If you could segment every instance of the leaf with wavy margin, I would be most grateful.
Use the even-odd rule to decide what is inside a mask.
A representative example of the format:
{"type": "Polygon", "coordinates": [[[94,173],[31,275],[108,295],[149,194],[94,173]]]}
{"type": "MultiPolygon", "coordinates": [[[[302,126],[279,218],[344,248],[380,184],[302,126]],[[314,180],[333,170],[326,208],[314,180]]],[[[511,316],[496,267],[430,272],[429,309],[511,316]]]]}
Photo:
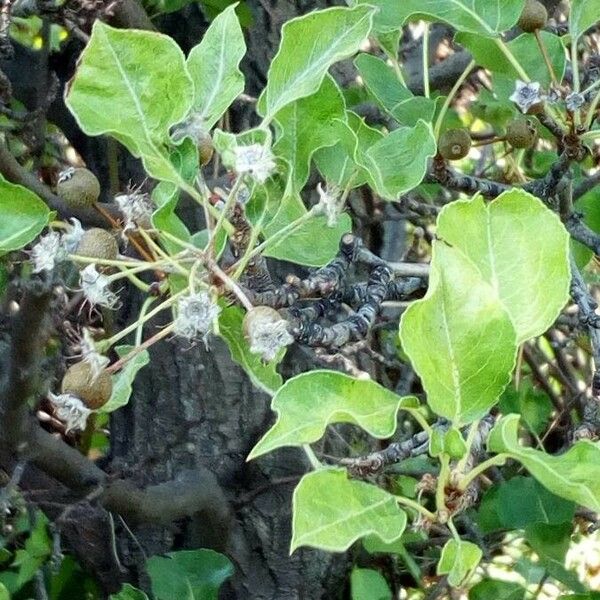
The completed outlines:
{"type": "Polygon", "coordinates": [[[321,438],[328,424],[335,423],[352,423],[358,425],[374,437],[381,439],[390,437],[396,430],[398,411],[402,409],[412,410],[418,407],[418,401],[413,397],[401,397],[369,379],[357,379],[338,372],[323,370],[316,370],[301,374],[287,381],[277,392],[272,401],[272,408],[278,415],[277,421],[254,447],[248,457],[248,461],[282,446],[299,446],[314,442],[321,438]]]}
{"type": "Polygon", "coordinates": [[[505,453],[522,463],[525,467],[539,482],[556,495],[595,511],[600,511],[600,446],[587,440],[578,441],[565,453],[558,455],[552,455],[534,449],[521,446],[518,439],[518,430],[520,415],[511,414],[502,418],[494,427],[488,439],[488,448],[490,452],[505,453]]]}
{"type": "Polygon", "coordinates": [[[93,136],[108,134],[126,146],[133,155],[141,158],[148,173],[155,178],[179,184],[181,179],[178,169],[170,162],[168,149],[170,128],[184,119],[192,105],[194,86],[186,68],[184,54],[172,38],[155,32],[112,28],[98,20],[94,24],[91,37],[80,57],[76,73],[68,86],[65,102],[84,132],[93,136]]]}
{"type": "Polygon", "coordinates": [[[569,299],[570,274],[569,259],[569,235],[555,212],[550,210],[537,198],[521,190],[514,189],[503,193],[487,205],[481,196],[468,200],[454,202],[445,206],[438,218],[437,234],[471,260],[478,268],[486,281],[493,287],[509,314],[516,330],[517,344],[541,334],[550,327],[569,299]]]}
{"type": "Polygon", "coordinates": [[[301,546],[310,546],[332,552],[342,552],[358,539],[368,535],[375,535],[385,543],[390,543],[398,539],[404,531],[406,524],[406,514],[400,509],[394,496],[376,486],[359,481],[348,479],[345,469],[331,469],[313,471],[302,478],[293,494],[293,512],[291,552],[301,546]]]}

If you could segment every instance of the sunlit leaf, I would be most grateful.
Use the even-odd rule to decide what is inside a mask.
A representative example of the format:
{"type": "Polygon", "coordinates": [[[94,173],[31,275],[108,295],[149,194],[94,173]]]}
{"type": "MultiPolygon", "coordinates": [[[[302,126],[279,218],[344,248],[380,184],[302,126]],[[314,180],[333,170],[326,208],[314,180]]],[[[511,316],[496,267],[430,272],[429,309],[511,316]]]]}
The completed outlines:
{"type": "Polygon", "coordinates": [[[236,98],[244,89],[244,76],[238,67],[245,54],[246,47],[243,35],[234,6],[229,6],[215,18],[204,35],[201,42],[191,50],[187,60],[187,67],[194,83],[194,95],[193,110],[195,118],[199,119],[208,132],[236,98]]]}
{"type": "Polygon", "coordinates": [[[438,218],[438,235],[470,259],[478,268],[485,279],[496,291],[510,316],[516,330],[518,343],[547,331],[569,299],[570,271],[568,259],[569,236],[556,214],[544,206],[540,200],[521,190],[514,189],[504,193],[488,204],[479,195],[471,200],[453,202],[445,207],[438,218]]]}
{"type": "Polygon", "coordinates": [[[295,190],[300,191],[304,186],[308,178],[311,157],[315,151],[322,147],[334,145],[338,140],[338,136],[335,125],[335,119],[345,119],[345,103],[340,89],[332,77],[326,76],[318,91],[314,94],[290,104],[277,113],[275,120],[280,132],[276,143],[273,148],[274,153],[288,161],[292,170],[291,176],[295,190]]]}
{"type": "Polygon", "coordinates": [[[81,55],[75,76],[70,82],[66,97],[66,103],[83,131],[89,135],[109,134],[126,146],[131,153],[141,158],[148,173],[154,177],[176,183],[181,181],[179,173],[169,159],[168,147],[170,127],[183,120],[192,106],[194,87],[186,68],[184,54],[173,39],[156,32],[127,29],[115,29],[96,19],[91,38],[81,55]]]}
{"type": "Polygon", "coordinates": [[[600,511],[600,446],[587,440],[578,441],[565,453],[558,455],[551,455],[541,451],[521,446],[518,439],[519,415],[512,414],[504,417],[496,424],[488,439],[488,447],[491,452],[505,453],[522,463],[525,467],[542,485],[555,494],[595,511],[600,511]]]}
{"type": "Polygon", "coordinates": [[[356,480],[348,479],[344,469],[321,469],[307,474],[303,477],[294,491],[293,500],[293,515],[291,552],[301,546],[310,546],[333,552],[343,552],[357,539],[370,534],[375,535],[385,542],[391,543],[402,535],[406,525],[406,515],[398,506],[394,496],[376,486],[356,480]]]}
{"type": "MultiPolygon", "coordinates": [[[[127,404],[132,392],[132,385],[139,370],[149,363],[150,359],[148,351],[144,349],[136,354],[132,359],[125,363],[124,367],[119,372],[112,376],[113,384],[112,394],[109,400],[105,405],[101,407],[100,412],[111,412],[127,404]]],[[[135,349],[135,346],[125,345],[115,347],[115,350],[120,357],[126,356],[130,352],[135,349]]]]}
{"type": "Polygon", "coordinates": [[[516,356],[515,331],[508,315],[492,286],[485,281],[476,266],[456,249],[449,247],[443,242],[434,242],[429,289],[424,299],[415,302],[406,310],[401,319],[400,335],[403,348],[408,355],[426,390],[428,404],[436,413],[453,421],[455,425],[467,423],[482,416],[494,405],[510,378],[516,356]]]}
{"type": "Polygon", "coordinates": [[[437,566],[437,575],[448,575],[448,582],[450,586],[457,587],[467,580],[477,567],[482,557],[482,550],[475,544],[462,540],[450,539],[443,547],[441,556],[437,566]]]}
{"type": "Polygon", "coordinates": [[[426,172],[428,161],[437,152],[437,148],[430,125],[421,120],[413,127],[401,127],[388,134],[365,151],[360,153],[359,162],[368,171],[370,183],[374,190],[385,199],[395,200],[421,183],[426,172]]]}
{"type": "Polygon", "coordinates": [[[257,110],[267,121],[271,119],[285,106],[296,100],[310,95],[317,91],[330,66],[336,62],[351,55],[357,51],[370,32],[374,10],[371,6],[357,6],[353,8],[335,7],[309,13],[286,22],[283,27],[280,47],[269,68],[267,85],[259,99],[257,110]]]}
{"type": "Polygon", "coordinates": [[[0,176],[0,213],[2,217],[0,221],[0,256],[10,251],[22,248],[36,237],[48,223],[51,213],[48,207],[38,196],[23,186],[12,184],[0,176]]]}
{"type": "Polygon", "coordinates": [[[248,457],[249,460],[283,446],[297,446],[314,442],[321,438],[328,424],[333,423],[352,423],[358,425],[375,438],[386,438],[391,436],[396,428],[396,419],[398,411],[404,407],[415,408],[418,404],[415,398],[399,396],[369,379],[358,379],[338,372],[322,370],[315,370],[296,376],[289,380],[279,389],[272,402],[272,408],[278,415],[277,421],[255,446],[248,457]]]}
{"type": "Polygon", "coordinates": [[[524,0],[376,0],[359,0],[380,8],[380,12],[376,17],[375,24],[378,31],[385,31],[394,30],[400,27],[407,21],[412,21],[421,19],[444,22],[452,26],[458,31],[468,31],[490,36],[494,36],[501,32],[505,31],[515,25],[522,11],[524,0]]]}
{"type": "Polygon", "coordinates": [[[309,215],[298,193],[288,189],[283,196],[276,214],[263,228],[263,234],[265,241],[264,255],[282,260],[286,260],[299,264],[318,267],[327,264],[337,253],[339,249],[339,242],[343,234],[351,230],[351,218],[346,214],[341,214],[333,226],[329,226],[325,215],[309,215]],[[290,229],[283,230],[297,220],[297,225],[290,229]]]}

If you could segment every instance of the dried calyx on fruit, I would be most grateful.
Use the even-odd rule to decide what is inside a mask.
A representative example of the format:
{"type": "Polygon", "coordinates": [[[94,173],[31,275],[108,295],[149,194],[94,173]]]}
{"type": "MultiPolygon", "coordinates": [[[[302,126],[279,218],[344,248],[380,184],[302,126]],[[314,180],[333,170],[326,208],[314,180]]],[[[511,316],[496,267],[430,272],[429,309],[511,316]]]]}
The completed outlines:
{"type": "Polygon", "coordinates": [[[70,208],[85,208],[90,207],[96,203],[100,195],[100,185],[98,180],[92,172],[85,168],[70,168],[60,173],[56,188],[56,192],[65,202],[70,208]]]}
{"type": "Polygon", "coordinates": [[[441,135],[438,144],[438,150],[441,156],[447,160],[456,160],[464,158],[469,153],[471,146],[471,138],[467,128],[457,128],[455,129],[449,129],[441,135]]]}
{"type": "Polygon", "coordinates": [[[243,322],[243,332],[250,345],[250,351],[256,354],[260,354],[262,359],[268,362],[273,360],[281,349],[289,345],[295,340],[288,330],[288,323],[275,309],[265,306],[257,306],[248,311],[245,316],[243,322]]]}
{"type": "Polygon", "coordinates": [[[514,148],[520,149],[525,148],[530,148],[535,143],[537,136],[537,129],[533,120],[525,117],[518,117],[509,122],[506,129],[506,141],[514,148]]]}
{"type": "Polygon", "coordinates": [[[99,260],[115,260],[119,253],[119,249],[118,244],[114,236],[109,232],[100,228],[92,228],[84,232],[75,252],[79,255],[92,258],[99,260]]]}
{"type": "Polygon", "coordinates": [[[87,424],[87,420],[92,411],[76,396],[69,394],[63,394],[55,395],[49,392],[48,399],[53,407],[56,418],[63,422],[65,426],[65,432],[84,430],[87,424]]]}
{"type": "Polygon", "coordinates": [[[527,0],[518,22],[518,26],[525,32],[532,33],[545,27],[548,19],[548,14],[544,5],[537,0],[527,0]]]}
{"type": "Polygon", "coordinates": [[[87,362],[74,363],[66,372],[61,383],[61,388],[62,394],[68,394],[78,398],[91,410],[97,410],[106,404],[110,398],[112,391],[112,382],[111,375],[105,369],[96,374],[91,364],[87,362]]]}

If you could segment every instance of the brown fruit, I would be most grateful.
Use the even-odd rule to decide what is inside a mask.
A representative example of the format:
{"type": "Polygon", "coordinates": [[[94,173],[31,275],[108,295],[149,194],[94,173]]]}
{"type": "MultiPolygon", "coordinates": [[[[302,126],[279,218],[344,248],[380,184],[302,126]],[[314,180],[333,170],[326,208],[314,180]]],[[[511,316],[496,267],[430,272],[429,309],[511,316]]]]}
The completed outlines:
{"type": "Polygon", "coordinates": [[[458,129],[449,129],[440,136],[438,143],[438,150],[441,156],[447,160],[456,160],[461,159],[468,155],[471,147],[471,140],[469,132],[466,128],[462,128],[458,129]]]}
{"type": "Polygon", "coordinates": [[[529,148],[534,144],[537,137],[537,130],[534,121],[531,119],[521,117],[514,119],[508,123],[506,131],[506,140],[512,147],[518,149],[529,148]]]}
{"type": "Polygon", "coordinates": [[[199,161],[201,166],[205,166],[209,163],[212,158],[214,152],[214,148],[211,136],[207,134],[201,136],[198,143],[199,161]]]}
{"type": "Polygon", "coordinates": [[[93,228],[85,231],[77,247],[76,254],[101,260],[114,260],[118,257],[119,250],[117,242],[114,236],[109,232],[100,228],[93,228]]]}
{"type": "Polygon", "coordinates": [[[102,370],[95,379],[91,364],[84,362],[79,362],[71,366],[66,372],[62,380],[61,389],[63,394],[71,394],[79,398],[86,406],[92,410],[96,410],[105,405],[111,397],[112,391],[112,380],[109,372],[102,370]]]}
{"type": "Polygon", "coordinates": [[[96,203],[100,195],[100,185],[98,180],[92,172],[84,168],[71,168],[62,172],[59,177],[56,188],[56,192],[65,202],[70,208],[86,208],[90,207],[96,203]]]}
{"type": "Polygon", "coordinates": [[[548,14],[544,5],[537,0],[527,0],[518,22],[518,26],[525,32],[532,33],[545,27],[548,19],[548,14]]]}

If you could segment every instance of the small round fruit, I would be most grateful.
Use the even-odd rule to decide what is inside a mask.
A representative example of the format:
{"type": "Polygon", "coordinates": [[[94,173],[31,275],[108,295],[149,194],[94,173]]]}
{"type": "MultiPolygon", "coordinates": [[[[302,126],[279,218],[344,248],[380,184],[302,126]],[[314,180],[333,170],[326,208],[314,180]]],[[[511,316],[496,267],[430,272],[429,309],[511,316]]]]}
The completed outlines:
{"type": "Polygon", "coordinates": [[[265,306],[256,306],[247,312],[243,320],[242,328],[245,337],[248,339],[252,338],[257,326],[260,327],[264,324],[274,324],[283,320],[278,311],[271,307],[265,306]]]}
{"type": "Polygon", "coordinates": [[[468,130],[464,128],[460,128],[458,129],[450,129],[443,133],[440,138],[438,144],[438,150],[441,156],[447,160],[456,160],[461,159],[468,155],[471,147],[471,139],[468,130]]]}
{"type": "Polygon", "coordinates": [[[214,148],[211,136],[207,134],[200,136],[198,144],[199,157],[199,161],[201,166],[205,166],[209,163],[212,158],[214,152],[214,148]]]}
{"type": "Polygon", "coordinates": [[[70,208],[86,208],[90,207],[96,203],[100,195],[100,185],[98,180],[92,172],[84,168],[69,168],[61,173],[58,180],[56,188],[56,192],[65,202],[70,208]]]}
{"type": "Polygon", "coordinates": [[[506,131],[506,140],[512,147],[518,149],[529,148],[534,144],[537,137],[537,130],[533,121],[527,118],[516,118],[508,123],[506,131]]]}
{"type": "Polygon", "coordinates": [[[61,389],[63,394],[71,394],[79,398],[86,406],[92,410],[96,410],[105,405],[111,397],[112,391],[112,381],[110,373],[104,370],[102,371],[94,378],[94,373],[91,365],[86,362],[80,362],[72,365],[66,372],[62,380],[61,389]]]}
{"type": "Polygon", "coordinates": [[[114,236],[109,232],[100,228],[93,228],[85,231],[77,247],[76,252],[77,255],[103,260],[115,260],[119,252],[118,244],[114,236]]]}
{"type": "Polygon", "coordinates": [[[545,27],[547,23],[548,17],[547,10],[543,4],[537,0],[527,0],[518,22],[518,26],[525,32],[532,33],[545,27]]]}

